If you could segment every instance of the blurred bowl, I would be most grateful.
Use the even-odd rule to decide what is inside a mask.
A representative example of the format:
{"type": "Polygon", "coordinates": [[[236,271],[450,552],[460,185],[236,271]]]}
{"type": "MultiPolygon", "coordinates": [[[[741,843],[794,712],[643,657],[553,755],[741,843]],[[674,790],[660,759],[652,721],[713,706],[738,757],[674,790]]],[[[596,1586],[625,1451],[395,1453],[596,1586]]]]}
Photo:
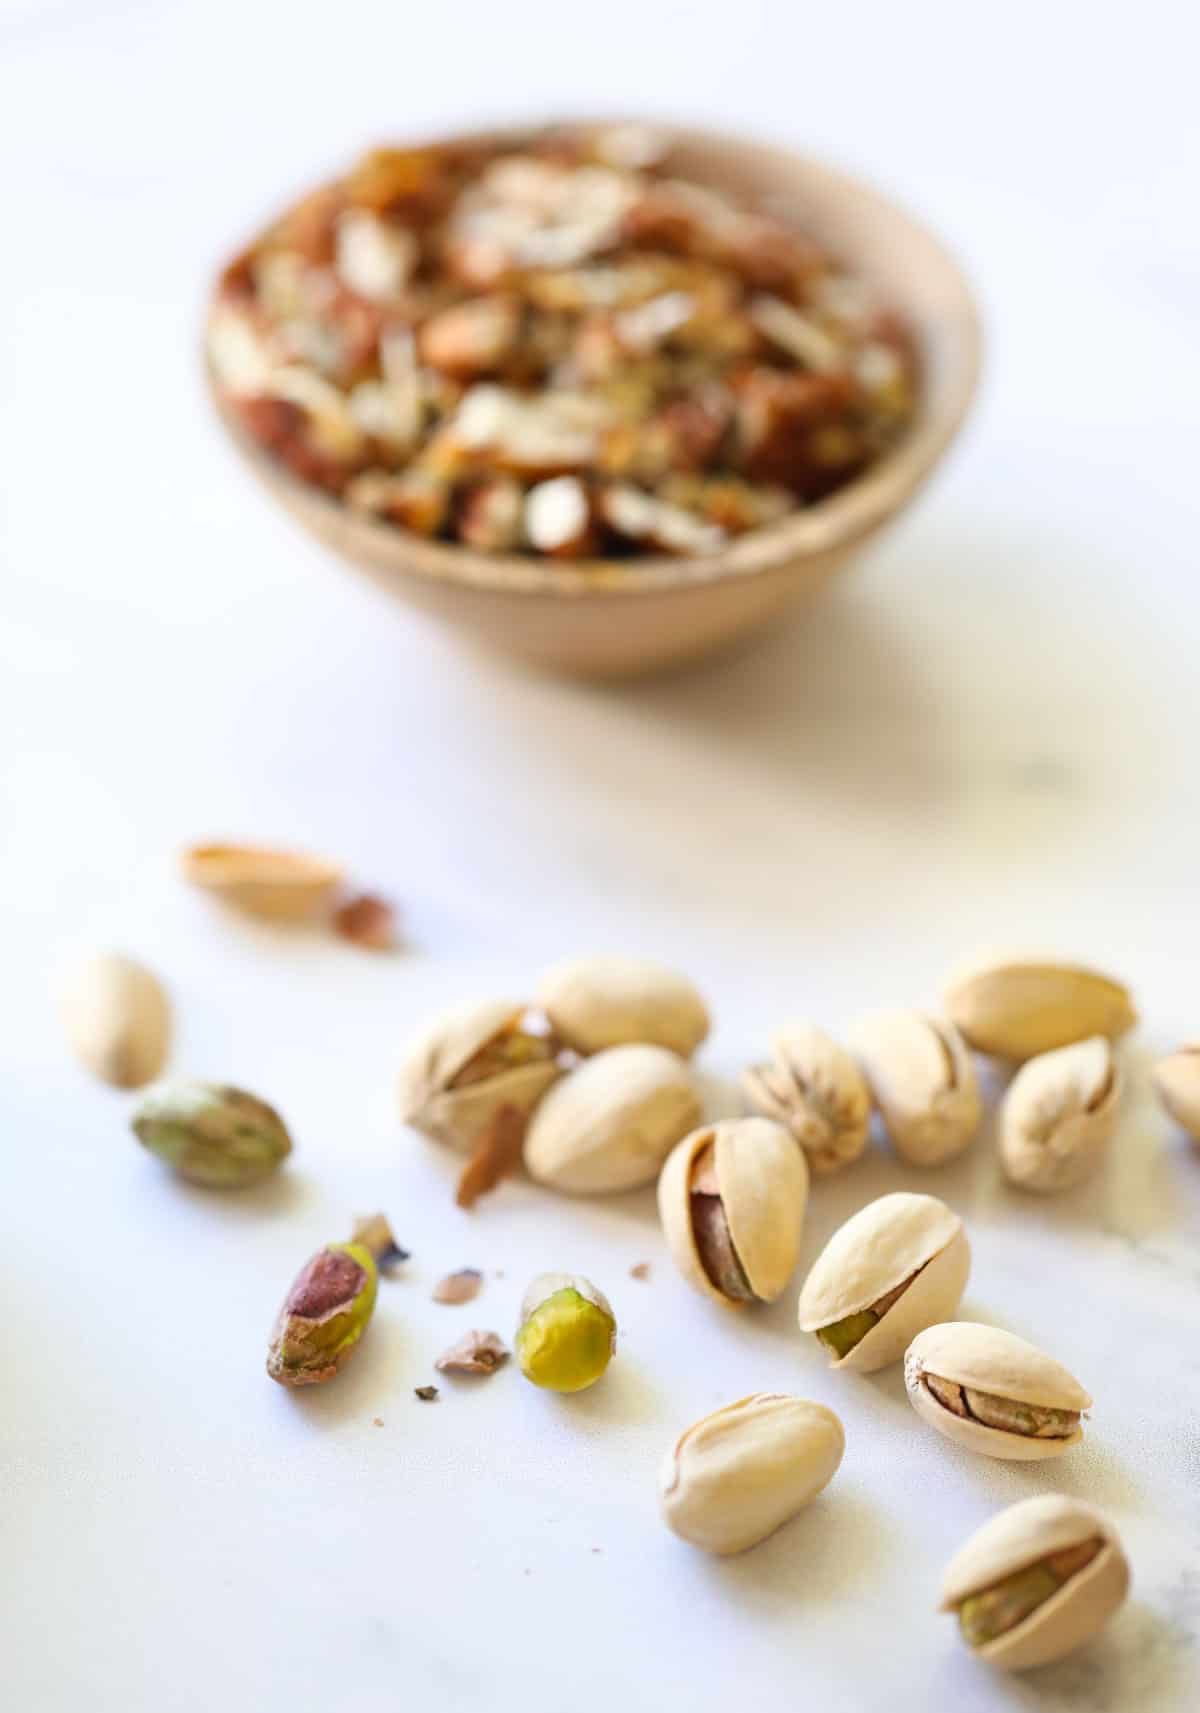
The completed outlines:
{"type": "MultiPolygon", "coordinates": [[[[235,445],[271,493],[306,529],[393,594],[466,632],[472,639],[545,668],[590,678],[633,676],[704,655],[767,623],[780,610],[812,595],[912,500],[951,442],[970,404],[979,371],[981,335],[972,293],[956,262],[936,238],[908,213],[859,180],[803,155],[702,130],[661,127],[671,142],[673,171],[788,219],[810,232],[906,319],[915,337],[921,366],[921,390],[914,422],[899,443],[860,477],[807,509],[737,539],[711,557],[562,561],[476,552],[455,544],[427,540],[357,514],[295,476],[259,448],[211,383],[217,409],[235,445]]],[[[502,140],[526,131],[471,133],[472,140],[502,140]]]]}

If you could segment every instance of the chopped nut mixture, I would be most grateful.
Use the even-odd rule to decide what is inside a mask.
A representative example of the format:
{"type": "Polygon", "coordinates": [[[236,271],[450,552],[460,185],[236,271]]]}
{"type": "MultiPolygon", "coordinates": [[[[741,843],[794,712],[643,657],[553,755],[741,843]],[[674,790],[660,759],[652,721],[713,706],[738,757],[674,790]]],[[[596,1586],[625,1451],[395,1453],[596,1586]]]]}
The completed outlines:
{"type": "Polygon", "coordinates": [[[561,557],[701,554],[844,486],[898,438],[912,415],[918,377],[908,331],[825,251],[795,228],[675,175],[670,150],[639,126],[532,133],[522,143],[379,149],[289,211],[222,273],[209,322],[208,355],[219,387],[249,435],[304,481],[338,496],[350,509],[424,536],[458,541],[476,550],[561,557]]]}

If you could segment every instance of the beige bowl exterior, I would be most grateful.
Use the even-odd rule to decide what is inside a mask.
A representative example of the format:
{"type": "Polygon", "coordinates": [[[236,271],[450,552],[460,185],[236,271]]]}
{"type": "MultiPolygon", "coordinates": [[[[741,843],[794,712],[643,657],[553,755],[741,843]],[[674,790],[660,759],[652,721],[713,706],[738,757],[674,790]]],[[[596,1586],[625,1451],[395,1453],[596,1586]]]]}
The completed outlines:
{"type": "MultiPolygon", "coordinates": [[[[852,176],[790,151],[700,130],[654,126],[670,137],[677,172],[797,219],[906,318],[915,331],[922,371],[922,396],[915,423],[899,445],[863,476],[813,507],[739,539],[715,555],[689,559],[649,557],[632,564],[608,561],[548,562],[524,556],[479,554],[456,545],[429,541],[355,514],[291,474],[259,448],[213,388],[217,410],[235,445],[272,494],[304,528],[388,590],[480,642],[544,668],[580,677],[627,678],[700,657],[767,623],[778,611],[816,592],[910,501],[933,470],[961,423],[976,387],[982,339],[971,291],[954,260],[934,236],[904,210],[852,176]]],[[[520,131],[471,133],[473,139],[502,141],[520,131]]]]}

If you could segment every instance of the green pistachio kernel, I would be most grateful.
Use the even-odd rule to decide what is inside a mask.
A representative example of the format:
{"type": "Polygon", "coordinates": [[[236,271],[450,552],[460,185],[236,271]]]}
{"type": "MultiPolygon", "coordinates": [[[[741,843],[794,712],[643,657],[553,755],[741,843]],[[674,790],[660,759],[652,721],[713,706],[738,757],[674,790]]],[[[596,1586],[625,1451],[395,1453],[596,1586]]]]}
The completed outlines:
{"type": "Polygon", "coordinates": [[[846,1356],[878,1322],[880,1317],[871,1309],[864,1309],[841,1320],[819,1329],[817,1335],[821,1342],[835,1352],[839,1359],[846,1356]]]}
{"type": "Polygon", "coordinates": [[[211,1188],[243,1188],[270,1176],[291,1151],[291,1139],[278,1113],[269,1105],[239,1088],[196,1081],[173,1081],[150,1090],[139,1103],[130,1122],[140,1142],[189,1181],[211,1188]]]}
{"type": "Polygon", "coordinates": [[[615,1350],[616,1323],[605,1297],[585,1280],[563,1275],[545,1275],[529,1289],[523,1307],[523,1319],[514,1342],[518,1361],[524,1376],[540,1387],[566,1393],[579,1391],[595,1383],[604,1373],[615,1350]]]}
{"type": "Polygon", "coordinates": [[[374,1254],[360,1241],[327,1245],[308,1261],[297,1277],[278,1317],[267,1360],[267,1371],[271,1378],[288,1387],[322,1383],[333,1378],[352,1354],[371,1317],[377,1296],[378,1272],[374,1254]]]}
{"type": "Polygon", "coordinates": [[[963,1638],[970,1647],[978,1648],[1015,1628],[1069,1580],[1087,1566],[1103,1548],[1103,1541],[1097,1537],[1067,1548],[1012,1573],[991,1586],[965,1598],[958,1606],[958,1619],[963,1638]]]}

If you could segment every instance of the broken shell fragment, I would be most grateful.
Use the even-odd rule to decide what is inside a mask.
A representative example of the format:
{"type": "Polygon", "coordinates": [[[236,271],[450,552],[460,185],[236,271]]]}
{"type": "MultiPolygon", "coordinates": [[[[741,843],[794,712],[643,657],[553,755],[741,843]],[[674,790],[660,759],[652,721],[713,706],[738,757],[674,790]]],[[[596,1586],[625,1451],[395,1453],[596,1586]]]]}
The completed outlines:
{"type": "Polygon", "coordinates": [[[1122,1079],[1110,1041],[1101,1036],[1044,1054],[1024,1064],[1005,1094],[999,1117],[999,1155],[1006,1177],[1020,1188],[1049,1193],[1075,1186],[1096,1169],[1116,1125],[1122,1090],[1122,1079]]]}
{"type": "Polygon", "coordinates": [[[821,1177],[850,1164],[862,1154],[868,1142],[871,1101],[866,1081],[851,1055],[820,1029],[804,1023],[792,1023],[773,1034],[771,1042],[773,1060],[749,1067],[741,1078],[744,1091],[755,1111],[786,1126],[802,1149],[812,1172],[821,1177]]]}
{"type": "Polygon", "coordinates": [[[905,1356],[905,1385],[915,1413],[942,1435],[982,1455],[1017,1461],[1039,1460],[1059,1455],[1082,1440],[1082,1416],[1091,1406],[1091,1397],[1063,1366],[1026,1341],[1002,1329],[968,1322],[950,1322],[928,1328],[914,1339],[905,1356]]]}

